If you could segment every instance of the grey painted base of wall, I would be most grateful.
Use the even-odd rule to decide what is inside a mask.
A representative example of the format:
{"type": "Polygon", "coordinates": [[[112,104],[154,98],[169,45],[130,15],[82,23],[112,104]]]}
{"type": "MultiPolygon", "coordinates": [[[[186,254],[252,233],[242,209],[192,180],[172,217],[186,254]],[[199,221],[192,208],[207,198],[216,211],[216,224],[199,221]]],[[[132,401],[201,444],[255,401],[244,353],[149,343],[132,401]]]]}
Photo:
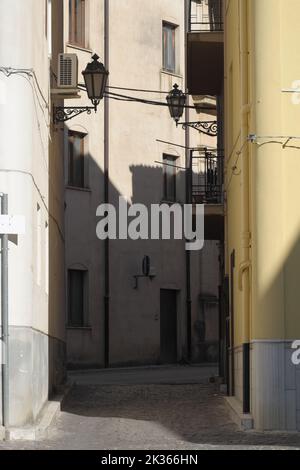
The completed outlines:
{"type": "MultiPolygon", "coordinates": [[[[267,431],[300,431],[300,365],[296,366],[292,363],[292,355],[294,351],[291,349],[292,341],[253,341],[251,345],[251,411],[254,421],[254,428],[258,430],[267,431]]],[[[235,395],[236,399],[242,402],[242,392],[243,388],[242,381],[242,350],[236,347],[235,354],[235,395]]]]}
{"type": "Polygon", "coordinates": [[[253,414],[256,429],[267,430],[275,430],[300,431],[300,365],[296,366],[292,363],[292,355],[294,351],[291,349],[292,341],[253,341],[251,348],[251,372],[252,382],[251,389],[253,414]]]}
{"type": "MultiPolygon", "coordinates": [[[[65,374],[64,368],[65,366],[65,347],[63,343],[31,328],[25,327],[10,327],[9,360],[9,393],[9,420],[10,426],[18,427],[34,423],[43,407],[47,401],[52,389],[64,380],[65,374]]],[[[2,417],[2,408],[1,413],[0,424],[2,417]]],[[[0,391],[1,403],[2,399],[0,391]]]]}

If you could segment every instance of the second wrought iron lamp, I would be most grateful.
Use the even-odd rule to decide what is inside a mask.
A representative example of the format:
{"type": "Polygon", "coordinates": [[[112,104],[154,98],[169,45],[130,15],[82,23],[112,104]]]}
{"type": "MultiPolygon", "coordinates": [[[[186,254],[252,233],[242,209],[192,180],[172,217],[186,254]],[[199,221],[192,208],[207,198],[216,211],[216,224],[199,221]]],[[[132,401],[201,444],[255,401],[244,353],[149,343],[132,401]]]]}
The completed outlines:
{"type": "Polygon", "coordinates": [[[208,121],[186,122],[180,122],[180,120],[183,115],[187,100],[187,95],[182,92],[179,88],[177,84],[175,84],[170,92],[167,96],[167,101],[171,117],[175,120],[176,126],[181,125],[183,129],[190,127],[202,133],[211,137],[216,137],[218,134],[218,125],[217,121],[208,121]]]}

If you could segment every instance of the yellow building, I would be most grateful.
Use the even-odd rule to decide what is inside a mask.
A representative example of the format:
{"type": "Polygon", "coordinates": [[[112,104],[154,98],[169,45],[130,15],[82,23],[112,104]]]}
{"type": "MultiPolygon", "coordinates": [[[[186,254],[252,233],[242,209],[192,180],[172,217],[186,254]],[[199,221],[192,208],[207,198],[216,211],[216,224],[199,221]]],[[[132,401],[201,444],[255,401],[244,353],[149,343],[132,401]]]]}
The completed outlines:
{"type": "Polygon", "coordinates": [[[292,343],[300,337],[300,290],[298,286],[300,275],[300,213],[299,209],[300,189],[299,185],[300,163],[300,106],[296,104],[298,96],[290,91],[300,77],[300,53],[299,30],[300,0],[227,0],[224,5],[225,57],[225,153],[226,160],[225,187],[226,240],[225,245],[226,273],[229,279],[229,322],[230,338],[228,362],[230,393],[235,398],[229,400],[232,407],[250,415],[256,429],[269,430],[300,430],[300,368],[292,363],[292,343]]]}

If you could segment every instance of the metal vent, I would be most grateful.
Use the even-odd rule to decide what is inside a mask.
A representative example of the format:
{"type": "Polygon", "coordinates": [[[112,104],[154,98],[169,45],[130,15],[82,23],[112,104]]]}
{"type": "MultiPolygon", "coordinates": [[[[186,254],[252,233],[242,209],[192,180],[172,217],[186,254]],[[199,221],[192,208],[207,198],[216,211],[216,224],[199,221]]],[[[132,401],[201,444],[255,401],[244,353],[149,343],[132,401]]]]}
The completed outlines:
{"type": "Polygon", "coordinates": [[[76,54],[59,54],[58,67],[58,88],[76,88],[78,84],[78,60],[76,54]]]}

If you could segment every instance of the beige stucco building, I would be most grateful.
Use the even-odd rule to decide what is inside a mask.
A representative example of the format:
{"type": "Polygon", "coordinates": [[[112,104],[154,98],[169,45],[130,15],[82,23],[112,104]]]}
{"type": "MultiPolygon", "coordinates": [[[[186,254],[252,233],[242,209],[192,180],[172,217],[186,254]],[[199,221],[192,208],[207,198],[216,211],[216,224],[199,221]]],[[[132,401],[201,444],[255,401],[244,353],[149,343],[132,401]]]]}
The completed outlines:
{"type": "MultiPolygon", "coordinates": [[[[183,205],[186,201],[186,170],[190,151],[184,147],[216,147],[216,138],[203,137],[195,130],[184,131],[171,120],[167,107],[120,101],[113,94],[125,95],[166,104],[166,96],[176,82],[181,89],[186,89],[186,34],[189,17],[185,2],[179,0],[139,1],[139,9],[134,2],[89,0],[86,4],[83,36],[80,45],[70,43],[69,2],[65,2],[65,52],[78,54],[81,71],[95,50],[110,71],[109,87],[110,97],[101,106],[97,116],[79,116],[65,125],[65,139],[74,132],[80,137],[81,132],[84,157],[83,178],[77,187],[70,182],[68,144],[65,151],[66,199],[66,265],[69,284],[69,316],[70,312],[72,284],[79,283],[83,299],[81,312],[77,312],[75,323],[68,317],[67,336],[68,360],[71,367],[79,367],[154,364],[186,360],[218,362],[218,261],[219,248],[217,242],[209,241],[203,253],[192,254],[188,261],[184,241],[122,240],[104,242],[95,238],[96,207],[106,201],[118,208],[121,196],[129,208],[137,203],[146,205],[175,202],[183,205]],[[142,274],[142,262],[145,255],[150,256],[153,279],[140,279],[135,289],[135,276],[142,274]],[[170,162],[175,168],[170,170],[173,188],[163,187],[170,162]],[[206,334],[203,327],[206,307],[210,312],[206,334]],[[205,274],[203,264],[217,267],[205,274]],[[200,293],[207,297],[209,305],[205,307],[200,293]]],[[[187,120],[215,120],[215,111],[206,115],[191,110],[187,120]]]]}
{"type": "MultiPolygon", "coordinates": [[[[166,105],[166,96],[175,83],[183,90],[187,90],[186,34],[190,26],[189,2],[178,0],[139,1],[139,9],[136,2],[121,0],[46,0],[0,0],[0,124],[2,132],[0,164],[0,191],[9,195],[9,213],[25,216],[26,233],[9,239],[9,399],[9,426],[22,426],[35,422],[49,397],[64,382],[66,365],[77,368],[170,363],[184,361],[217,363],[218,357],[219,285],[220,281],[219,258],[221,246],[212,229],[207,232],[207,242],[201,252],[187,253],[184,240],[99,240],[96,235],[97,207],[105,202],[118,207],[120,196],[129,210],[133,204],[178,204],[204,202],[207,195],[207,154],[214,165],[218,143],[216,138],[198,133],[195,129],[176,127],[166,105]],[[101,102],[97,113],[83,114],[65,122],[54,122],[58,106],[91,106],[81,85],[73,94],[60,88],[59,53],[71,54],[78,62],[78,84],[83,83],[82,73],[95,51],[110,72],[107,98],[101,102]],[[142,272],[142,263],[145,256],[150,258],[150,277],[137,278],[142,272]],[[127,96],[157,103],[127,102],[127,96]],[[193,167],[189,164],[193,148],[193,167]]],[[[201,96],[196,90],[181,121],[215,121],[219,109],[213,96],[201,96]]]]}

